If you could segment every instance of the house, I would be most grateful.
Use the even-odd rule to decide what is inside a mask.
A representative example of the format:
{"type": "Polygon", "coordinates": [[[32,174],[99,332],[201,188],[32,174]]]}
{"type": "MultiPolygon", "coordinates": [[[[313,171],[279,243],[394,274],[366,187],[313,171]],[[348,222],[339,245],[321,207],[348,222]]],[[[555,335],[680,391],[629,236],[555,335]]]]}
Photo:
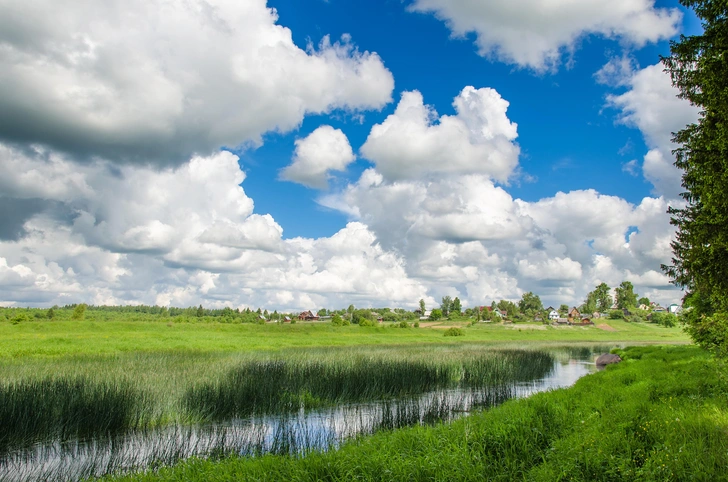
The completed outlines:
{"type": "Polygon", "coordinates": [[[559,319],[560,317],[558,311],[552,308],[550,309],[548,316],[550,321],[555,321],[559,319]]]}
{"type": "Polygon", "coordinates": [[[577,319],[577,320],[581,317],[581,313],[580,312],[576,307],[572,307],[569,311],[568,314],[568,318],[571,319],[577,319]]]}
{"type": "Polygon", "coordinates": [[[267,321],[266,317],[265,316],[261,314],[260,316],[259,314],[259,319],[265,322],[266,321],[267,321]]]}
{"type": "Polygon", "coordinates": [[[300,313],[299,316],[299,320],[306,321],[315,321],[319,319],[319,316],[312,311],[308,310],[310,311],[305,311],[300,313]]]}
{"type": "Polygon", "coordinates": [[[667,309],[662,307],[659,305],[655,305],[652,312],[663,313],[667,312],[667,309]]]}
{"type": "Polygon", "coordinates": [[[376,312],[373,312],[372,310],[371,315],[376,321],[380,323],[383,322],[383,316],[376,312]]]}
{"type": "Polygon", "coordinates": [[[291,322],[291,318],[289,316],[285,316],[283,319],[284,324],[285,323],[289,323],[291,322]]]}
{"type": "Polygon", "coordinates": [[[581,319],[581,323],[584,324],[594,324],[590,318],[588,317],[584,317],[581,319]]]}
{"type": "Polygon", "coordinates": [[[431,310],[425,310],[423,315],[419,318],[420,321],[424,321],[429,320],[431,314],[431,310]]]}
{"type": "Polygon", "coordinates": [[[667,311],[672,314],[676,314],[679,310],[680,306],[676,304],[672,304],[667,307],[667,311]]]}
{"type": "Polygon", "coordinates": [[[638,308],[638,309],[643,310],[647,310],[651,308],[648,305],[644,304],[640,304],[638,308]]]}
{"type": "Polygon", "coordinates": [[[570,324],[568,319],[559,317],[552,323],[556,324],[561,325],[566,325],[570,324]]]}
{"type": "Polygon", "coordinates": [[[499,310],[496,312],[500,313],[501,318],[506,319],[508,315],[506,310],[499,310]]]}

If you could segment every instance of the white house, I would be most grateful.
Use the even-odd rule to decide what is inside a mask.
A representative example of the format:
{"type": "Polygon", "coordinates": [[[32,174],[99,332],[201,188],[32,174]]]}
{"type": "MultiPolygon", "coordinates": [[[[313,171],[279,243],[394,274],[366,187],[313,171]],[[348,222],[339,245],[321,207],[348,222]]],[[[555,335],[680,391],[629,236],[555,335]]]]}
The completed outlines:
{"type": "Polygon", "coordinates": [[[674,314],[678,312],[680,307],[676,304],[670,304],[667,309],[669,313],[670,313],[674,314]]]}
{"type": "Polygon", "coordinates": [[[548,315],[550,321],[554,321],[558,320],[559,316],[559,315],[558,311],[554,310],[551,310],[548,315]]]}

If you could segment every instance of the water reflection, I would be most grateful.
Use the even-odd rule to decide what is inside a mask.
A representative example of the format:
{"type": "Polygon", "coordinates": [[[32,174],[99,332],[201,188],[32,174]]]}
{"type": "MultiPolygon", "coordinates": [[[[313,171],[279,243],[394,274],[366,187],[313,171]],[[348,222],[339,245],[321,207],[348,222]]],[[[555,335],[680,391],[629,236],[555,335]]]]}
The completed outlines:
{"type": "Polygon", "coordinates": [[[303,454],[312,450],[327,450],[354,436],[419,424],[428,424],[456,419],[474,410],[494,406],[514,397],[524,397],[537,392],[570,386],[583,376],[596,370],[591,349],[557,353],[557,360],[548,375],[535,381],[473,389],[441,390],[403,399],[346,405],[323,410],[309,411],[277,416],[264,416],[231,420],[221,423],[196,426],[175,426],[129,433],[123,436],[99,437],[86,441],[46,443],[8,454],[0,462],[0,481],[73,480],[136,470],[149,470],[193,456],[215,458],[235,454],[256,456],[267,453],[282,454],[303,454]]]}

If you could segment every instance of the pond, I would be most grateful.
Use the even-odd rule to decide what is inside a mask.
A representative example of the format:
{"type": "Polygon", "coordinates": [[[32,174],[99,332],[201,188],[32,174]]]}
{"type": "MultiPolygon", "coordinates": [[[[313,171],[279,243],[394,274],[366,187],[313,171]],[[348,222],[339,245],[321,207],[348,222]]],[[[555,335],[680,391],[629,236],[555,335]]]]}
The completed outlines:
{"type": "Polygon", "coordinates": [[[0,455],[0,481],[76,480],[114,473],[148,470],[193,456],[217,458],[233,454],[256,456],[267,453],[301,455],[309,451],[330,449],[355,436],[420,424],[446,422],[466,415],[470,412],[494,406],[512,398],[527,396],[537,392],[570,386],[583,376],[596,371],[594,360],[596,356],[609,350],[612,346],[573,348],[549,351],[549,364],[544,369],[513,380],[495,378],[468,383],[463,382],[467,375],[454,387],[445,387],[416,394],[363,402],[349,402],[327,407],[301,409],[279,413],[262,413],[191,425],[177,425],[134,430],[121,433],[65,440],[52,440],[6,451],[0,455]]]}

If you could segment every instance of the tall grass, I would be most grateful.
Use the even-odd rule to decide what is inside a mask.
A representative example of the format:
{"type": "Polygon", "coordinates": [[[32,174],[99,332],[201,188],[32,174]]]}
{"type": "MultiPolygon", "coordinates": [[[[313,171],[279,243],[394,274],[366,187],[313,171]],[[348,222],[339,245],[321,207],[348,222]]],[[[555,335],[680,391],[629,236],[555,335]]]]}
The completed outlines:
{"type": "Polygon", "coordinates": [[[14,447],[26,445],[42,439],[51,438],[63,440],[116,433],[140,427],[147,422],[144,418],[147,401],[145,394],[125,383],[94,382],[84,378],[67,378],[51,379],[47,379],[16,382],[0,387],[0,453],[14,447]]]}
{"type": "Polygon", "coordinates": [[[234,368],[218,380],[204,382],[190,388],[184,396],[182,403],[185,410],[195,417],[217,420],[258,414],[284,412],[350,402],[401,397],[445,388],[462,387],[483,387],[512,384],[545,376],[553,368],[554,358],[550,353],[528,351],[487,352],[475,358],[432,361],[396,359],[350,358],[323,362],[319,361],[287,359],[249,362],[234,368]]]}

